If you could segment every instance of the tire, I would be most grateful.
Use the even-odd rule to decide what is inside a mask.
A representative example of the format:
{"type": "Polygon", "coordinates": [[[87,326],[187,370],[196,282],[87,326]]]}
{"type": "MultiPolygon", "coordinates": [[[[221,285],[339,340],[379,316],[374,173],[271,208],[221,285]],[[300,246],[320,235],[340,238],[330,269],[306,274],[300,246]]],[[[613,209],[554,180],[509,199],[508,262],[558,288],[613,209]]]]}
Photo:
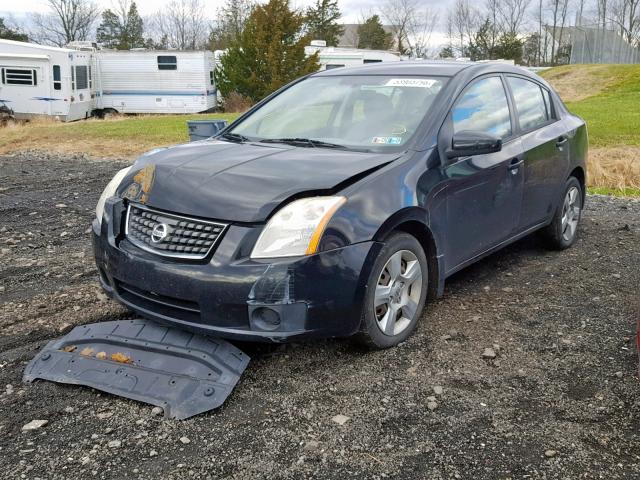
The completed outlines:
{"type": "Polygon", "coordinates": [[[568,248],[576,241],[579,222],[581,218],[584,197],[582,187],[579,181],[574,177],[570,177],[566,183],[562,200],[558,207],[550,224],[541,231],[549,248],[557,250],[563,250],[568,248]]]}
{"type": "Polygon", "coordinates": [[[398,232],[390,237],[376,259],[369,278],[365,295],[360,330],[356,337],[357,341],[371,348],[383,349],[395,346],[408,338],[415,328],[425,305],[428,288],[428,265],[425,253],[420,243],[412,235],[398,232]]]}

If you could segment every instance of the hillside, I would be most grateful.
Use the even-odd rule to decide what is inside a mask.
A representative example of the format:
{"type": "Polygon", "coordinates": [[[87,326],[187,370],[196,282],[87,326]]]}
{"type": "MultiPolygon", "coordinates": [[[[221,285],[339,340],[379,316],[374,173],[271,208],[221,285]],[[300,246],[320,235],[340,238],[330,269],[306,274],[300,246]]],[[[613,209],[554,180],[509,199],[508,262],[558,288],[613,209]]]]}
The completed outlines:
{"type": "Polygon", "coordinates": [[[571,111],[585,119],[589,129],[590,143],[589,182],[592,187],[609,187],[635,194],[640,194],[640,65],[573,65],[553,68],[540,74],[555,87],[571,111]]]}

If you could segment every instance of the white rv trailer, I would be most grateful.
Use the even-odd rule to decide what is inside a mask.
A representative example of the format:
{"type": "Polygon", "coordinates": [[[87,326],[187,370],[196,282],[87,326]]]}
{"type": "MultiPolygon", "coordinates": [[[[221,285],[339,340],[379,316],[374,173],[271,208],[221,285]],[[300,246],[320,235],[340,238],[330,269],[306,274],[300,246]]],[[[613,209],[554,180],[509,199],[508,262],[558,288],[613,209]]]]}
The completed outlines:
{"type": "Polygon", "coordinates": [[[318,40],[313,40],[310,46],[305,47],[305,53],[309,56],[317,52],[322,71],[335,68],[355,66],[372,63],[389,62],[402,61],[401,57],[395,53],[390,51],[333,47],[327,47],[326,42],[318,40]]]}
{"type": "Polygon", "coordinates": [[[35,116],[54,116],[65,122],[89,117],[93,109],[94,92],[93,88],[92,53],[60,48],[50,47],[8,40],[0,40],[0,101],[12,110],[17,118],[27,118],[35,116]]]}
{"type": "Polygon", "coordinates": [[[102,50],[95,53],[96,69],[99,73],[96,88],[96,109],[116,111],[122,113],[197,113],[213,109],[216,105],[216,91],[214,77],[214,54],[209,51],[157,51],[147,50],[113,51],[102,50]]]}

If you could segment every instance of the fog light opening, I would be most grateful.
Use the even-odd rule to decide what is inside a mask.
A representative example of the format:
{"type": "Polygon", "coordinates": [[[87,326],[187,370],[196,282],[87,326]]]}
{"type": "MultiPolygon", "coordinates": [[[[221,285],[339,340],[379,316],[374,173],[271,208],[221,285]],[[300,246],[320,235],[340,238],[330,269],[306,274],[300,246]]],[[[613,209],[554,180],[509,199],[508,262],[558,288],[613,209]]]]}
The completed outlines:
{"type": "Polygon", "coordinates": [[[252,314],[252,321],[254,325],[260,329],[265,330],[272,331],[278,329],[281,323],[280,314],[276,310],[266,307],[260,307],[253,310],[252,314]]]}

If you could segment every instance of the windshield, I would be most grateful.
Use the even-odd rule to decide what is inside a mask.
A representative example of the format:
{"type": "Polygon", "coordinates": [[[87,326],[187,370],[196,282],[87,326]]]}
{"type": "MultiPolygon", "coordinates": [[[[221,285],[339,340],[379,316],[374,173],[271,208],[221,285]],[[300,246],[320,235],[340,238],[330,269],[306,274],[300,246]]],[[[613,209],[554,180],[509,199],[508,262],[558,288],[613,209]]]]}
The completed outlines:
{"type": "Polygon", "coordinates": [[[410,140],[429,111],[437,94],[441,90],[447,79],[442,77],[408,76],[361,76],[348,76],[311,77],[294,85],[264,105],[228,132],[228,138],[271,143],[287,143],[310,147],[341,148],[374,151],[389,151],[403,146],[410,140]]]}

